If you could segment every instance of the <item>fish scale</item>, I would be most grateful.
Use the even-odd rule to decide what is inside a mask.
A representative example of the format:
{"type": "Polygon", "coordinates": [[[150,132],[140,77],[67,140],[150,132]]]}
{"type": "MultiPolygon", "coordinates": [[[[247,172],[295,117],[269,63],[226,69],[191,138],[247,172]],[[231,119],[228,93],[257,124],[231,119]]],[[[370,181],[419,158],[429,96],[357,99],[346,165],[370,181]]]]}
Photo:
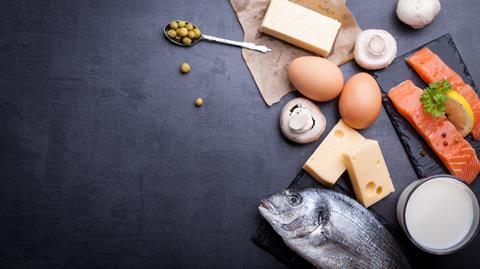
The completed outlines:
{"type": "MultiPolygon", "coordinates": [[[[349,223],[356,224],[357,229],[363,232],[362,238],[366,238],[364,241],[359,238],[355,238],[353,241],[363,243],[359,245],[360,255],[367,255],[370,253],[385,253],[383,257],[388,257],[392,254],[395,255],[399,250],[399,246],[395,243],[395,239],[391,235],[376,218],[371,217],[371,213],[362,206],[357,204],[357,202],[349,198],[344,200],[345,204],[350,204],[356,214],[352,218],[340,212],[346,212],[347,208],[343,207],[342,203],[334,203],[335,207],[331,211],[336,212],[349,223]],[[338,206],[338,210],[334,209],[338,206]],[[369,229],[365,228],[367,227],[372,227],[369,229]],[[388,256],[387,253],[391,253],[388,256]]],[[[380,260],[381,262],[377,264],[373,264],[373,267],[378,268],[383,268],[390,263],[387,259],[372,259],[373,262],[380,260]]],[[[338,193],[333,193],[337,198],[344,197],[337,194],[338,193]]]]}

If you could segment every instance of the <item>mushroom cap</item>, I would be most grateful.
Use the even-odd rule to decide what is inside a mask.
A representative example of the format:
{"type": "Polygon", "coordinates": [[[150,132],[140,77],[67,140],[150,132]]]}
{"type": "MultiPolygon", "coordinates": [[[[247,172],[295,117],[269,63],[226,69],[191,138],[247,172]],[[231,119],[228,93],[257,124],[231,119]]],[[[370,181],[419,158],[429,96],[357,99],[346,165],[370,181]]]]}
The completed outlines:
{"type": "Polygon", "coordinates": [[[316,104],[305,98],[300,97],[291,100],[282,109],[280,116],[280,125],[282,133],[290,140],[302,144],[306,144],[318,140],[325,130],[326,124],[326,120],[323,114],[316,104]]]}
{"type": "Polygon", "coordinates": [[[397,45],[395,39],[389,32],[378,29],[369,29],[363,31],[357,35],[354,52],[355,61],[362,67],[368,70],[375,70],[382,69],[391,64],[397,53],[397,45]]]}
{"type": "Polygon", "coordinates": [[[399,20],[415,29],[420,29],[432,22],[439,13],[441,9],[441,4],[439,0],[399,0],[397,3],[396,13],[399,20]]]}

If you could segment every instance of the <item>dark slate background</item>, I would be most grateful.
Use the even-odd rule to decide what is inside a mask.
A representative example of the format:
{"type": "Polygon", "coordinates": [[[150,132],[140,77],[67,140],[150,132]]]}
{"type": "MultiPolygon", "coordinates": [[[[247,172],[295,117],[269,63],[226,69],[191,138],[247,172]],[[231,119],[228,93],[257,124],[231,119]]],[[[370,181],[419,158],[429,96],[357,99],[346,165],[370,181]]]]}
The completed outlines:
{"type": "MultiPolygon", "coordinates": [[[[172,1],[168,0],[106,1],[0,1],[0,268],[285,268],[282,264],[252,243],[250,237],[259,220],[256,207],[259,199],[288,185],[318,144],[299,146],[282,139],[278,126],[278,114],[284,103],[296,96],[294,92],[269,109],[261,98],[238,48],[202,42],[193,48],[186,49],[169,44],[163,37],[162,26],[173,19],[185,19],[197,23],[205,33],[238,40],[242,39],[243,33],[228,1],[172,1]],[[180,75],[178,65],[186,61],[193,67],[189,75],[180,75]],[[205,98],[205,106],[196,109],[193,104],[195,97],[205,98]]],[[[384,28],[397,38],[399,55],[448,32],[452,35],[474,79],[480,82],[480,1],[443,1],[442,13],[433,24],[422,30],[414,31],[398,22],[394,13],[395,1],[350,0],[348,4],[362,28],[384,28]]],[[[379,140],[393,179],[415,179],[415,174],[386,114],[383,110],[380,119],[362,134],[368,137],[379,140]]],[[[447,267],[478,265],[477,242],[457,255],[464,264],[449,262],[448,256],[441,263],[447,267]]],[[[372,208],[388,219],[395,219],[394,205],[400,190],[372,208]]],[[[321,105],[331,128],[339,118],[334,101],[321,105]]],[[[353,62],[341,67],[346,78],[360,70],[353,62]]]]}

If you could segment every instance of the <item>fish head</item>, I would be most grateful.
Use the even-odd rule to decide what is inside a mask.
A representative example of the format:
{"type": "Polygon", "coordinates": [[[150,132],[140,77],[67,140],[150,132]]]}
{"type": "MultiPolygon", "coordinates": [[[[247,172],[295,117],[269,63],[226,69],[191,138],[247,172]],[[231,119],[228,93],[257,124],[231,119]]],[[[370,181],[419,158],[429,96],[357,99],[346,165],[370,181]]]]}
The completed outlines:
{"type": "Polygon", "coordinates": [[[302,190],[292,190],[288,189],[284,191],[274,194],[260,201],[259,209],[260,214],[268,221],[277,233],[285,239],[301,238],[307,236],[321,226],[326,224],[330,215],[328,202],[327,198],[322,196],[318,189],[309,188],[302,190]]]}

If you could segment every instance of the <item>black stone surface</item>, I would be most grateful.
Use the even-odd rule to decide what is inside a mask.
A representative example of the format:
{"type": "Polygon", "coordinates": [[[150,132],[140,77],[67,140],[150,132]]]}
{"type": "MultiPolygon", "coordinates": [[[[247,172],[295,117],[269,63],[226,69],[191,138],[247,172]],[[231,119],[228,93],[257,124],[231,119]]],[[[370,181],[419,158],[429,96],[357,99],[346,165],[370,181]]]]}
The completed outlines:
{"type": "MultiPolygon", "coordinates": [[[[190,49],[171,45],[162,35],[162,27],[171,20],[181,18],[195,22],[205,33],[236,40],[243,39],[243,33],[228,1],[144,1],[28,1],[0,1],[0,217],[0,268],[286,268],[283,264],[254,244],[250,238],[260,218],[256,206],[260,199],[287,186],[319,143],[302,146],[290,143],[281,136],[278,126],[278,114],[285,103],[297,95],[292,93],[270,108],[264,104],[237,48],[203,42],[190,49]],[[187,76],[177,72],[181,62],[188,62],[193,69],[187,76]],[[198,109],[192,104],[197,97],[205,98],[205,105],[198,109]]],[[[425,29],[415,31],[397,21],[394,13],[395,1],[349,0],[348,4],[362,28],[384,28],[397,38],[399,55],[446,33],[451,34],[475,81],[480,80],[480,22],[478,18],[480,2],[471,0],[443,1],[441,15],[425,29]]],[[[361,132],[367,137],[379,140],[393,179],[403,182],[416,179],[416,175],[386,113],[382,111],[381,116],[373,126],[361,132]]],[[[470,247],[455,255],[439,258],[428,263],[429,268],[474,268],[480,265],[476,257],[480,244],[476,240],[470,247]]],[[[397,192],[372,208],[386,219],[393,219],[395,202],[404,184],[396,184],[397,192]]],[[[337,101],[319,104],[327,119],[327,130],[338,121],[337,101]]],[[[360,70],[353,62],[342,66],[345,79],[360,70]]]]}

